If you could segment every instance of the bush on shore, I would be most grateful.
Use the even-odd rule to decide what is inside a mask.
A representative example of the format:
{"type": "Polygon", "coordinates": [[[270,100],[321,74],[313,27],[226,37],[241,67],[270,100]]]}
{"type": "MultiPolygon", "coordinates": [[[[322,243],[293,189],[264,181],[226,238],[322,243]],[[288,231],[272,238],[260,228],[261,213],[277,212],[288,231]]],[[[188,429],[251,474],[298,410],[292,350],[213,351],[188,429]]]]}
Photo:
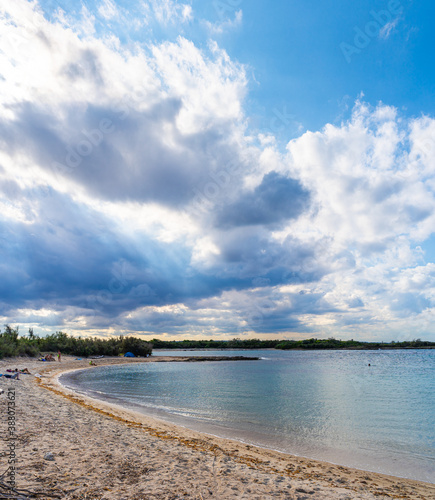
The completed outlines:
{"type": "Polygon", "coordinates": [[[135,337],[129,336],[122,336],[105,339],[93,337],[74,337],[62,332],[57,332],[51,335],[44,337],[39,337],[33,333],[33,329],[29,329],[28,336],[23,336],[19,335],[19,329],[6,325],[3,333],[0,332],[0,359],[5,357],[24,356],[28,356],[35,357],[44,352],[56,352],[60,350],[62,354],[67,354],[86,357],[95,355],[118,356],[130,351],[137,356],[147,356],[152,354],[152,344],[135,337]]]}

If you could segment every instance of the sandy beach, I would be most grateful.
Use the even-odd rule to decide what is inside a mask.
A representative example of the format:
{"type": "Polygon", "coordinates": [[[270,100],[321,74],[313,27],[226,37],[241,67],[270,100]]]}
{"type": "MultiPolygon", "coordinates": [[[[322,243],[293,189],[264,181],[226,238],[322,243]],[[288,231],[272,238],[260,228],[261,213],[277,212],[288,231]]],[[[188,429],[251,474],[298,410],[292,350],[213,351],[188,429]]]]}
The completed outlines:
{"type": "MultiPolygon", "coordinates": [[[[0,388],[5,391],[0,397],[1,433],[1,484],[6,485],[9,453],[12,442],[16,454],[15,489],[26,492],[27,498],[94,499],[115,500],[170,499],[299,499],[379,499],[396,498],[418,500],[435,498],[435,485],[427,483],[358,470],[285,454],[203,434],[148,417],[141,414],[73,393],[60,385],[56,379],[62,372],[74,369],[93,369],[85,359],[79,361],[67,356],[60,362],[44,363],[23,358],[18,358],[0,361],[0,373],[6,373],[7,368],[28,368],[32,375],[20,375],[20,381],[0,378],[0,388]],[[8,431],[8,406],[14,396],[13,412],[9,411],[9,424],[12,416],[16,431],[12,436],[8,431]]],[[[149,362],[157,361],[156,357],[144,359],[105,358],[94,361],[99,366],[116,363],[149,362]]],[[[0,489],[0,498],[10,498],[7,491],[4,487],[0,489]]]]}

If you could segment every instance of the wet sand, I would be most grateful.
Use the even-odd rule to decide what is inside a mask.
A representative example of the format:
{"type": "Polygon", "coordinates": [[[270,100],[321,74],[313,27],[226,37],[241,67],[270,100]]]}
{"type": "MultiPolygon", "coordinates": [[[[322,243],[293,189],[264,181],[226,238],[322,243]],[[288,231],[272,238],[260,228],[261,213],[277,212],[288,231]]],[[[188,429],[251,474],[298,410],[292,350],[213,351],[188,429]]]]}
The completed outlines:
{"type": "MultiPolygon", "coordinates": [[[[37,493],[39,498],[127,500],[158,499],[247,499],[341,499],[435,499],[435,485],[417,481],[368,472],[285,454],[207,435],[151,418],[124,408],[85,397],[62,387],[56,379],[62,372],[79,368],[93,369],[87,360],[77,361],[72,357],[63,357],[61,362],[44,363],[22,358],[0,361],[0,373],[5,373],[6,368],[29,368],[32,374],[38,373],[42,376],[21,375],[19,381],[0,378],[0,387],[6,391],[0,396],[1,444],[1,474],[7,469],[8,453],[7,412],[9,387],[15,396],[15,414],[16,434],[13,440],[17,460],[16,469],[16,489],[37,493]]],[[[158,361],[158,357],[148,358],[107,358],[95,360],[96,365],[158,361]]],[[[0,488],[0,498],[5,498],[6,489],[0,488]]],[[[3,485],[8,477],[7,472],[2,478],[3,485]]]]}

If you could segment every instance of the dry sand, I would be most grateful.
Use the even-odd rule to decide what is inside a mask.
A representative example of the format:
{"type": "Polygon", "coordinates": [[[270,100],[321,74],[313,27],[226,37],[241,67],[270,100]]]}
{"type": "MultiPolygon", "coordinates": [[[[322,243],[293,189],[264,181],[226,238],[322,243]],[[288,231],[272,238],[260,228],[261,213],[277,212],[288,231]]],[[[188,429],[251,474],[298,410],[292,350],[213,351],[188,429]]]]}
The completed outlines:
{"type": "MultiPolygon", "coordinates": [[[[413,499],[435,499],[435,485],[368,472],[289,455],[199,433],[147,417],[128,410],[74,394],[58,385],[57,377],[62,371],[79,368],[89,368],[89,361],[75,361],[73,357],[63,357],[62,362],[44,363],[21,358],[0,361],[0,373],[5,373],[5,368],[28,367],[32,374],[41,373],[41,378],[23,374],[20,381],[0,379],[0,385],[6,392],[0,396],[1,475],[8,468],[8,439],[7,424],[8,388],[14,388],[16,408],[15,419],[17,430],[13,441],[17,458],[16,473],[16,490],[27,490],[37,496],[27,494],[29,498],[94,499],[138,500],[143,499],[215,499],[314,499],[383,499],[392,498],[413,499]],[[50,452],[54,460],[43,458],[50,452]]],[[[105,358],[96,361],[97,365],[130,362],[150,362],[144,359],[105,358]]],[[[0,487],[0,498],[7,498],[5,489],[0,487]]],[[[1,480],[3,485],[8,478],[6,473],[1,480]]]]}

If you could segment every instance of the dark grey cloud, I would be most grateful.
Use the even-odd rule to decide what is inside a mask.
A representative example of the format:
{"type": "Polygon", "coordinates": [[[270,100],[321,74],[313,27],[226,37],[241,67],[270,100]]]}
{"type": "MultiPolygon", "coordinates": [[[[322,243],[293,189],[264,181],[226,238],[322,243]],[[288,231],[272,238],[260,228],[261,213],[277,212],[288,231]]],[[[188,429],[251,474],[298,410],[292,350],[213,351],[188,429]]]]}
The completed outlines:
{"type": "Polygon", "coordinates": [[[353,298],[349,299],[347,303],[350,308],[359,308],[364,307],[364,303],[360,297],[355,297],[353,298]]]}
{"type": "Polygon", "coordinates": [[[61,76],[66,75],[71,82],[71,84],[75,84],[79,80],[83,80],[90,81],[102,88],[106,83],[103,78],[101,65],[97,54],[90,48],[80,50],[76,59],[76,60],[67,63],[65,67],[61,71],[61,76]]]}
{"type": "MultiPolygon", "coordinates": [[[[70,308],[89,319],[88,327],[105,328],[116,322],[124,315],[144,306],[159,306],[182,303],[192,304],[204,298],[216,297],[228,290],[248,290],[253,287],[269,287],[277,284],[308,282],[319,278],[324,271],[319,267],[308,272],[304,267],[304,261],[313,259],[313,249],[289,237],[282,244],[271,241],[266,230],[258,231],[256,227],[237,229],[223,233],[220,243],[222,252],[218,261],[210,268],[200,271],[191,267],[192,249],[178,242],[170,243],[160,242],[142,234],[135,239],[124,235],[106,216],[64,194],[49,188],[41,192],[40,188],[22,190],[12,179],[1,183],[4,197],[12,202],[20,201],[27,221],[0,220],[1,255],[0,264],[0,309],[3,315],[14,314],[16,310],[26,308],[36,310],[44,308],[54,311],[50,321],[59,320],[58,311],[67,322],[70,308]]],[[[184,319],[175,315],[172,321],[176,323],[184,319]]],[[[161,316],[156,313],[153,318],[156,322],[161,316]]]]}
{"type": "Polygon", "coordinates": [[[272,171],[264,176],[260,185],[256,187],[253,191],[242,194],[236,201],[221,208],[216,216],[217,226],[226,228],[238,226],[267,225],[279,223],[291,219],[297,218],[302,212],[308,208],[309,202],[309,192],[303,188],[299,181],[284,176],[276,172],[272,171]]]}
{"type": "Polygon", "coordinates": [[[0,120],[1,145],[11,156],[26,153],[44,169],[54,176],[80,185],[96,197],[113,201],[124,201],[155,202],[169,207],[182,208],[195,196],[195,190],[210,180],[209,171],[230,158],[237,158],[238,152],[225,138],[225,129],[212,128],[193,134],[181,134],[174,125],[182,103],[177,99],[164,99],[143,112],[121,103],[114,103],[113,107],[98,107],[85,104],[81,107],[64,107],[61,121],[55,111],[49,111],[34,104],[24,103],[12,106],[15,116],[14,120],[0,120]]]}
{"type": "Polygon", "coordinates": [[[234,277],[251,281],[252,286],[272,286],[286,283],[311,281],[320,279],[327,271],[317,257],[318,249],[315,244],[302,243],[296,238],[289,236],[282,242],[275,240],[265,228],[249,227],[242,227],[219,233],[216,237],[220,250],[220,254],[213,271],[216,275],[234,277]]]}
{"type": "Polygon", "coordinates": [[[405,293],[395,294],[390,305],[390,309],[398,314],[398,316],[406,317],[410,314],[418,314],[424,311],[424,310],[433,306],[432,302],[425,297],[422,293],[415,293],[407,292],[405,293]]]}
{"type": "MultiPolygon", "coordinates": [[[[68,301],[77,305],[81,296],[90,290],[99,288],[110,275],[110,262],[119,258],[124,253],[103,219],[85,207],[74,204],[69,197],[53,192],[46,198],[38,201],[39,213],[28,223],[0,221],[0,230],[2,237],[1,259],[4,267],[0,284],[0,296],[7,299],[11,305],[24,307],[43,303],[64,304],[68,301]]],[[[23,196],[31,199],[31,193],[27,190],[23,196]]]]}
{"type": "MultiPolygon", "coordinates": [[[[179,242],[164,243],[144,234],[126,239],[106,216],[49,187],[22,190],[14,180],[4,181],[1,188],[7,198],[20,204],[31,224],[17,222],[0,223],[2,234],[8,243],[2,246],[1,255],[5,265],[0,290],[2,310],[47,308],[60,314],[64,321],[73,321],[75,313],[87,317],[88,327],[105,328],[125,322],[124,316],[144,306],[159,306],[182,303],[191,304],[204,298],[216,297],[228,290],[248,290],[253,287],[268,287],[280,284],[308,282],[318,279],[325,271],[319,266],[305,266],[306,262],[315,260],[315,249],[289,237],[282,244],[274,241],[267,227],[298,216],[309,205],[309,195],[296,180],[271,171],[252,193],[242,193],[241,199],[220,210],[217,233],[209,232],[216,240],[221,253],[216,261],[202,270],[191,268],[192,249],[179,242]]],[[[35,104],[23,103],[14,107],[15,120],[0,122],[4,148],[13,156],[25,153],[44,169],[63,183],[71,182],[70,191],[78,184],[97,200],[154,202],[177,209],[184,209],[202,186],[207,186],[230,161],[237,162],[238,149],[228,139],[224,125],[188,135],[182,134],[173,126],[182,105],[178,99],[164,99],[144,112],[114,103],[113,107],[84,106],[71,108],[63,107],[63,121],[54,113],[35,104]]],[[[213,208],[229,197],[237,200],[238,180],[250,167],[244,162],[244,168],[231,169],[231,183],[220,187],[217,198],[197,220],[207,232],[213,208]]],[[[182,315],[169,313],[167,320],[159,313],[144,318],[155,331],[180,331],[187,321],[182,315]]],[[[82,67],[72,65],[67,68],[72,79],[88,78],[87,71],[98,77],[98,64],[82,67]]],[[[296,319],[287,319],[287,325],[300,326],[296,319]]],[[[233,328],[223,321],[219,329],[233,328]]],[[[136,321],[133,328],[147,328],[136,321]]],[[[50,321],[61,317],[54,313],[50,321]]]]}
{"type": "Polygon", "coordinates": [[[247,290],[244,295],[246,296],[245,302],[239,309],[239,314],[246,322],[243,327],[243,331],[251,331],[259,333],[272,333],[296,331],[305,333],[314,331],[314,328],[309,327],[300,320],[300,315],[320,315],[333,312],[341,312],[326,300],[324,293],[314,292],[308,288],[299,292],[288,292],[282,293],[273,288],[265,288],[263,289],[247,290]]]}
{"type": "MultiPolygon", "coordinates": [[[[192,304],[205,298],[216,297],[229,290],[244,291],[253,287],[264,288],[287,283],[313,281],[325,273],[321,266],[306,266],[305,262],[315,260],[313,248],[289,237],[281,244],[271,238],[270,230],[284,221],[298,217],[309,205],[309,194],[298,181],[274,172],[265,175],[260,185],[251,192],[240,192],[241,181],[246,174],[255,171],[255,151],[242,148],[234,133],[234,122],[212,117],[206,127],[194,133],[182,133],[176,124],[184,105],[181,98],[151,95],[127,95],[125,101],[106,104],[90,104],[86,95],[70,103],[68,99],[49,106],[35,100],[9,105],[10,113],[0,116],[0,146],[13,158],[29,157],[29,162],[19,162],[22,169],[37,165],[63,186],[71,195],[57,192],[55,187],[45,186],[23,189],[13,180],[5,180],[0,187],[8,200],[20,207],[27,221],[0,220],[0,234],[5,243],[0,250],[1,259],[0,306],[4,311],[46,308],[53,311],[50,321],[73,321],[75,313],[87,317],[89,327],[108,328],[143,306],[160,306],[183,303],[192,304]],[[73,193],[78,188],[97,201],[155,203],[180,211],[187,211],[199,192],[206,196],[212,184],[217,187],[216,196],[209,197],[205,212],[193,215],[195,221],[217,244],[221,255],[200,269],[191,267],[193,247],[180,241],[166,243],[143,233],[126,237],[105,215],[74,199],[73,193]]],[[[77,85],[95,86],[104,97],[105,88],[110,86],[98,53],[90,49],[81,49],[60,67],[59,79],[66,81],[75,89],[77,85]]],[[[152,328],[175,330],[187,322],[182,314],[162,314],[154,312],[147,319],[152,328]]],[[[223,321],[219,326],[224,332],[227,325],[223,321]]]]}

